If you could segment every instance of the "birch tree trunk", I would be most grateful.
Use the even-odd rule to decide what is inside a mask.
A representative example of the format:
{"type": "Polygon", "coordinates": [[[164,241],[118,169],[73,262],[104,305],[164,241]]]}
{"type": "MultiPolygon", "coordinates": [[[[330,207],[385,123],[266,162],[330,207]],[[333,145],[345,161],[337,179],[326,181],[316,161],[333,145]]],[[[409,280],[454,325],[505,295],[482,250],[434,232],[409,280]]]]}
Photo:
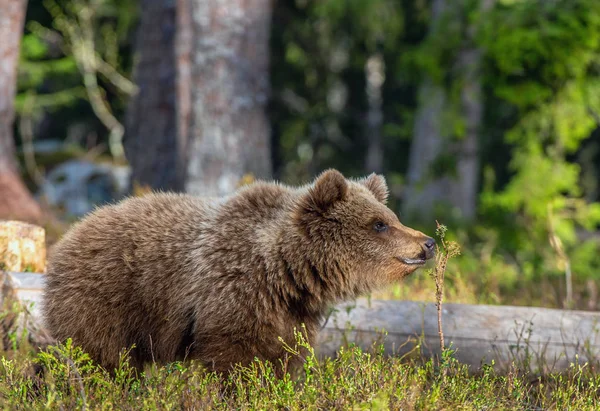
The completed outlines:
{"type": "Polygon", "coordinates": [[[0,0],[0,154],[0,219],[15,219],[38,223],[41,217],[41,211],[39,206],[34,200],[18,174],[13,136],[14,106],[14,100],[16,92],[16,78],[20,44],[27,4],[27,0],[0,0]]]}
{"type": "Polygon", "coordinates": [[[189,155],[185,187],[188,192],[205,195],[221,195],[230,193],[236,188],[243,176],[250,173],[257,178],[268,178],[272,171],[270,139],[270,126],[265,112],[270,90],[269,83],[269,38],[272,8],[272,0],[189,0],[189,11],[193,29],[191,57],[191,89],[192,111],[188,130],[189,155]]]}
{"type": "MultiPolygon", "coordinates": [[[[475,218],[477,201],[479,169],[479,138],[483,107],[481,84],[481,52],[474,44],[474,27],[467,28],[463,45],[458,52],[455,67],[453,67],[454,76],[462,85],[459,102],[459,111],[465,123],[465,131],[463,136],[457,138],[448,131],[442,120],[449,103],[444,87],[427,78],[419,90],[419,105],[415,122],[415,131],[409,159],[408,184],[404,197],[404,213],[425,219],[433,218],[436,205],[452,207],[452,213],[467,221],[475,218]],[[438,176],[434,175],[434,164],[442,154],[452,156],[455,161],[454,173],[438,176]]],[[[433,32],[439,28],[439,23],[447,7],[446,0],[435,0],[433,4],[432,25],[433,32]]],[[[481,0],[479,6],[483,13],[493,6],[495,0],[481,0]]],[[[452,7],[464,7],[464,3],[452,4],[452,7]]]]}

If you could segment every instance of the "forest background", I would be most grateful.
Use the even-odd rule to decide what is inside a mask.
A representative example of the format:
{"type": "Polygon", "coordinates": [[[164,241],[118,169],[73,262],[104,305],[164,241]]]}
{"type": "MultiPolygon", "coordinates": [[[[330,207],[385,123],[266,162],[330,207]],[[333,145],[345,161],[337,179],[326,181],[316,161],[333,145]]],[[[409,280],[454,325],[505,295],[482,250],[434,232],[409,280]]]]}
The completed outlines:
{"type": "MultiPolygon", "coordinates": [[[[527,305],[597,310],[599,306],[600,255],[600,3],[596,0],[211,0],[0,0],[0,56],[0,218],[17,218],[46,225],[51,242],[75,219],[57,198],[49,202],[47,186],[68,178],[65,173],[51,178],[53,171],[72,160],[130,170],[126,192],[138,194],[153,189],[184,191],[196,194],[224,194],[255,178],[274,178],[293,185],[308,182],[323,170],[333,166],[352,178],[375,172],[384,174],[391,189],[390,205],[404,223],[434,235],[437,220],[448,226],[450,236],[462,243],[462,255],[452,261],[447,273],[447,300],[458,302],[527,305]]],[[[380,293],[376,297],[432,301],[435,283],[423,273],[380,293]]],[[[92,173],[85,183],[87,200],[99,205],[116,190],[99,183],[103,176],[92,173]]]]}

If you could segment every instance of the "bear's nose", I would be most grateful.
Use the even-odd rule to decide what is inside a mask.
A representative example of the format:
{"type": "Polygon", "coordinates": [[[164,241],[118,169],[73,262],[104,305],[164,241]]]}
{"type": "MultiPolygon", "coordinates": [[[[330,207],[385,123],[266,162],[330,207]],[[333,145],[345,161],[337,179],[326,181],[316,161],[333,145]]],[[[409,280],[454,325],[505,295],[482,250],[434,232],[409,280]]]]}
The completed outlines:
{"type": "Polygon", "coordinates": [[[428,259],[432,258],[435,254],[435,240],[432,238],[427,238],[427,239],[423,244],[423,248],[425,251],[425,255],[426,259],[428,259]]]}

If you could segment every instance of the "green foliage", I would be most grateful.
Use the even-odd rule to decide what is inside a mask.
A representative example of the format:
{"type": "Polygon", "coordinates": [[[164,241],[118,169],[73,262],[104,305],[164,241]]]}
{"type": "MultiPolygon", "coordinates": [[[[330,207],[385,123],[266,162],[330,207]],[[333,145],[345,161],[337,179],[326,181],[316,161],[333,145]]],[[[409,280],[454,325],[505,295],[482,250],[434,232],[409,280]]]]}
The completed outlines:
{"type": "Polygon", "coordinates": [[[504,139],[512,145],[512,160],[509,167],[514,176],[500,191],[493,190],[493,181],[489,181],[481,196],[481,213],[491,221],[498,218],[501,225],[497,228],[507,240],[505,250],[516,254],[519,264],[532,266],[533,272],[561,273],[564,269],[563,252],[567,255],[577,254],[579,275],[586,277],[594,274],[593,263],[599,250],[597,242],[582,243],[578,235],[578,230],[595,230],[600,223],[600,204],[584,202],[580,181],[580,167],[569,159],[598,126],[600,71],[600,2],[585,0],[572,1],[540,2],[535,1],[501,5],[481,24],[479,40],[487,55],[489,73],[487,77],[495,94],[503,101],[516,107],[519,114],[513,126],[507,132],[504,139]],[[553,237],[557,237],[563,250],[551,245],[553,237]]]}
{"type": "Polygon", "coordinates": [[[598,50],[600,39],[600,4],[592,0],[582,0],[568,1],[563,0],[554,2],[532,1],[525,1],[507,5],[501,5],[482,23],[479,39],[496,68],[493,73],[497,91],[510,102],[521,107],[536,106],[543,102],[542,96],[549,97],[561,89],[571,80],[582,80],[588,77],[593,64],[598,62],[598,50]],[[530,89],[532,93],[522,93],[530,89]]]}
{"type": "Polygon", "coordinates": [[[45,89],[44,93],[40,95],[36,102],[36,108],[42,108],[51,112],[64,108],[71,107],[77,100],[85,97],[85,91],[82,85],[75,61],[72,56],[62,56],[55,58],[49,58],[51,52],[47,43],[43,41],[39,35],[29,33],[23,36],[21,50],[21,59],[19,66],[18,86],[20,91],[15,102],[17,113],[22,113],[24,109],[24,103],[28,94],[35,90],[45,89]]]}
{"type": "Polygon", "coordinates": [[[397,45],[397,38],[402,34],[404,27],[403,10],[399,2],[387,0],[333,0],[324,2],[318,2],[315,7],[315,13],[330,25],[341,26],[345,21],[349,23],[353,30],[353,40],[359,43],[364,43],[367,50],[374,51],[380,46],[389,48],[393,51],[397,45]]]}
{"type": "Polygon", "coordinates": [[[417,2],[381,0],[372,1],[358,0],[347,1],[339,0],[325,1],[306,0],[276,2],[271,36],[272,64],[271,76],[274,102],[271,109],[271,117],[277,139],[278,176],[289,182],[304,182],[325,167],[335,167],[350,175],[361,175],[364,167],[364,155],[368,138],[365,134],[365,118],[368,107],[366,91],[365,68],[368,59],[375,54],[382,55],[385,62],[384,99],[384,122],[383,130],[387,167],[396,179],[405,167],[411,133],[410,120],[412,113],[414,83],[411,75],[399,74],[397,67],[405,50],[423,37],[426,26],[423,10],[426,6],[417,2]]]}
{"type": "Polygon", "coordinates": [[[100,134],[102,141],[107,132],[99,124],[89,102],[89,95],[84,84],[83,67],[74,50],[88,47],[87,53],[93,59],[95,53],[103,62],[99,84],[102,97],[121,117],[128,97],[111,82],[111,76],[129,72],[131,68],[130,39],[137,17],[137,1],[91,0],[72,0],[57,2],[53,0],[29,4],[25,33],[22,39],[18,78],[18,92],[15,104],[17,113],[38,123],[44,119],[52,134],[52,138],[64,139],[74,125],[85,125],[88,131],[100,134]],[[91,39],[84,38],[88,29],[93,34],[91,39]]]}
{"type": "MultiPolygon", "coordinates": [[[[549,375],[541,379],[513,368],[504,374],[497,373],[493,366],[484,366],[474,374],[452,357],[449,349],[441,363],[445,373],[430,360],[405,360],[385,355],[381,346],[365,351],[353,346],[342,348],[336,358],[312,359],[298,378],[291,378],[289,374],[277,379],[271,365],[257,360],[246,367],[237,367],[227,378],[208,372],[195,363],[174,363],[161,367],[152,364],[138,377],[125,360],[113,377],[93,363],[85,353],[68,341],[63,345],[50,347],[36,355],[10,360],[4,357],[0,360],[0,401],[6,409],[226,409],[436,409],[565,409],[592,410],[598,407],[600,400],[597,390],[600,377],[588,367],[573,365],[566,373],[549,375]],[[42,366],[43,374],[34,375],[28,371],[34,363],[42,366]]],[[[300,339],[299,344],[311,347],[300,339]]]]}
{"type": "MultiPolygon", "coordinates": [[[[415,47],[411,49],[406,57],[406,64],[413,65],[415,69],[426,75],[436,83],[449,84],[457,74],[453,72],[453,66],[456,61],[457,54],[464,45],[465,39],[464,35],[466,22],[464,16],[466,12],[465,7],[473,7],[470,2],[461,1],[450,6],[446,6],[439,11],[439,16],[430,16],[429,25],[429,31],[426,37],[415,47]]],[[[428,11],[433,15],[433,9],[428,11]]]]}

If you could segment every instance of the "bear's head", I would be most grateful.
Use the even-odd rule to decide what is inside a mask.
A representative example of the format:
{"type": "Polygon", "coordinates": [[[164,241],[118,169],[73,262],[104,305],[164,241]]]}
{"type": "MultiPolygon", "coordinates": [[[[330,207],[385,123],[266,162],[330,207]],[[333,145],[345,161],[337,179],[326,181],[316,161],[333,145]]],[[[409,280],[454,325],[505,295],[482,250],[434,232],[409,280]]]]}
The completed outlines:
{"type": "Polygon", "coordinates": [[[302,196],[299,207],[296,211],[296,220],[301,233],[312,244],[310,251],[312,258],[319,265],[322,276],[335,276],[338,281],[342,281],[339,292],[342,296],[357,295],[388,284],[405,277],[426,263],[435,253],[435,243],[433,239],[420,232],[403,225],[393,211],[387,207],[388,188],[384,177],[374,174],[359,180],[346,179],[342,174],[335,170],[328,170],[321,174],[302,196]]]}

